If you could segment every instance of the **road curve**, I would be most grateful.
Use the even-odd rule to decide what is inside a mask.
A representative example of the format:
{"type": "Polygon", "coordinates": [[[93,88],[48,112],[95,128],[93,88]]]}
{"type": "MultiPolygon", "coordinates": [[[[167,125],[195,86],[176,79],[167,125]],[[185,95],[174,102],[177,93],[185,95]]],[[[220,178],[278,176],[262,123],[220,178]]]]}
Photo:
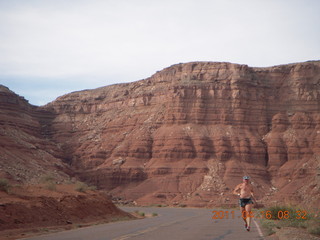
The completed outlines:
{"type": "MultiPolygon", "coordinates": [[[[176,239],[195,240],[239,240],[243,239],[248,240],[256,239],[261,240],[263,238],[257,222],[253,222],[250,233],[245,230],[243,221],[240,217],[240,211],[234,210],[234,215],[229,214],[228,219],[212,219],[213,214],[212,211],[217,209],[176,208],[157,208],[133,207],[131,208],[123,208],[123,210],[130,212],[137,210],[148,214],[157,213],[158,216],[150,218],[128,221],[111,223],[56,233],[52,234],[29,238],[24,238],[30,240],[112,240],[147,240],[172,240],[176,239]]],[[[221,211],[228,211],[226,208],[221,211]]]]}

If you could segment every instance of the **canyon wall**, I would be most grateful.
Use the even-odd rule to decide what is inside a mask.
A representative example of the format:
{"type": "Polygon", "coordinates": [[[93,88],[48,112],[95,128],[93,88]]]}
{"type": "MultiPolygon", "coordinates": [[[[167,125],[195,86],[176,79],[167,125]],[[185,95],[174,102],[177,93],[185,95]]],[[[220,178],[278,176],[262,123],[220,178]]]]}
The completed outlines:
{"type": "MultiPolygon", "coordinates": [[[[61,165],[70,167],[75,175],[87,182],[109,191],[114,195],[143,204],[160,203],[173,205],[184,204],[199,206],[221,205],[235,203],[236,199],[230,192],[240,182],[243,175],[251,175],[257,198],[266,203],[277,201],[286,202],[302,202],[313,205],[319,203],[320,181],[320,62],[315,61],[264,68],[256,68],[228,63],[196,62],[174,65],[156,73],[149,78],[135,82],[110,86],[67,94],[43,107],[35,109],[30,121],[37,119],[39,126],[35,132],[45,128],[49,133],[40,139],[46,143],[38,148],[59,160],[61,165]],[[50,154],[50,149],[55,149],[56,156],[50,154]]],[[[49,156],[42,158],[49,162],[53,162],[49,156]]]]}

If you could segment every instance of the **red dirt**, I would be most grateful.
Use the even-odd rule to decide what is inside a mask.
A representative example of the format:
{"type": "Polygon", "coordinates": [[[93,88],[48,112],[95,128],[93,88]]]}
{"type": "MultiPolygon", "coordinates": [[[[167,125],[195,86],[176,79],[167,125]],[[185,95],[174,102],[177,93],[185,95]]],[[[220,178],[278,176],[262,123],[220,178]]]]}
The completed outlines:
{"type": "Polygon", "coordinates": [[[56,185],[56,190],[48,190],[45,185],[41,186],[25,186],[15,187],[10,190],[9,194],[4,192],[0,191],[0,239],[11,239],[15,236],[23,236],[28,232],[38,232],[41,228],[47,231],[48,227],[63,227],[66,229],[85,224],[101,222],[107,222],[124,219],[133,219],[134,217],[128,213],[124,212],[116,207],[109,198],[103,192],[93,191],[79,192],[75,190],[75,184],[69,185],[56,185]]]}

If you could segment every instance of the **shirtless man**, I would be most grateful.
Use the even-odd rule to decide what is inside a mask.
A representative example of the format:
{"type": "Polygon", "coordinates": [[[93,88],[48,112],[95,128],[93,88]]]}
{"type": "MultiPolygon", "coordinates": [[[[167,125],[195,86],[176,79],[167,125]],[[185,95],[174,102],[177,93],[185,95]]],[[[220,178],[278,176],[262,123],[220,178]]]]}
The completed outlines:
{"type": "Polygon", "coordinates": [[[243,220],[245,221],[245,227],[249,232],[250,230],[251,218],[252,214],[251,210],[253,205],[252,197],[254,200],[253,192],[253,188],[251,184],[250,183],[250,178],[249,176],[245,176],[243,177],[243,181],[241,184],[237,185],[233,192],[233,194],[240,196],[239,202],[243,220]],[[240,189],[240,193],[238,192],[240,189]]]}

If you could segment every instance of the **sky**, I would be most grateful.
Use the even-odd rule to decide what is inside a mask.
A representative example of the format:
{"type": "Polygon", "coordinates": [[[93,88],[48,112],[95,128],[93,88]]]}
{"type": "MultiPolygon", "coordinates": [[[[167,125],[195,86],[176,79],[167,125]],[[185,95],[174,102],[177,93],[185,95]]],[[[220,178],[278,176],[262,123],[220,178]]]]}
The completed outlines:
{"type": "Polygon", "coordinates": [[[18,94],[25,97],[32,105],[44,105],[62,95],[75,91],[100,87],[117,83],[131,82],[147,78],[157,71],[174,64],[195,61],[229,62],[249,65],[255,67],[264,67],[320,59],[320,1],[316,0],[165,0],[158,1],[149,0],[0,0],[0,84],[5,85],[18,94]]]}

